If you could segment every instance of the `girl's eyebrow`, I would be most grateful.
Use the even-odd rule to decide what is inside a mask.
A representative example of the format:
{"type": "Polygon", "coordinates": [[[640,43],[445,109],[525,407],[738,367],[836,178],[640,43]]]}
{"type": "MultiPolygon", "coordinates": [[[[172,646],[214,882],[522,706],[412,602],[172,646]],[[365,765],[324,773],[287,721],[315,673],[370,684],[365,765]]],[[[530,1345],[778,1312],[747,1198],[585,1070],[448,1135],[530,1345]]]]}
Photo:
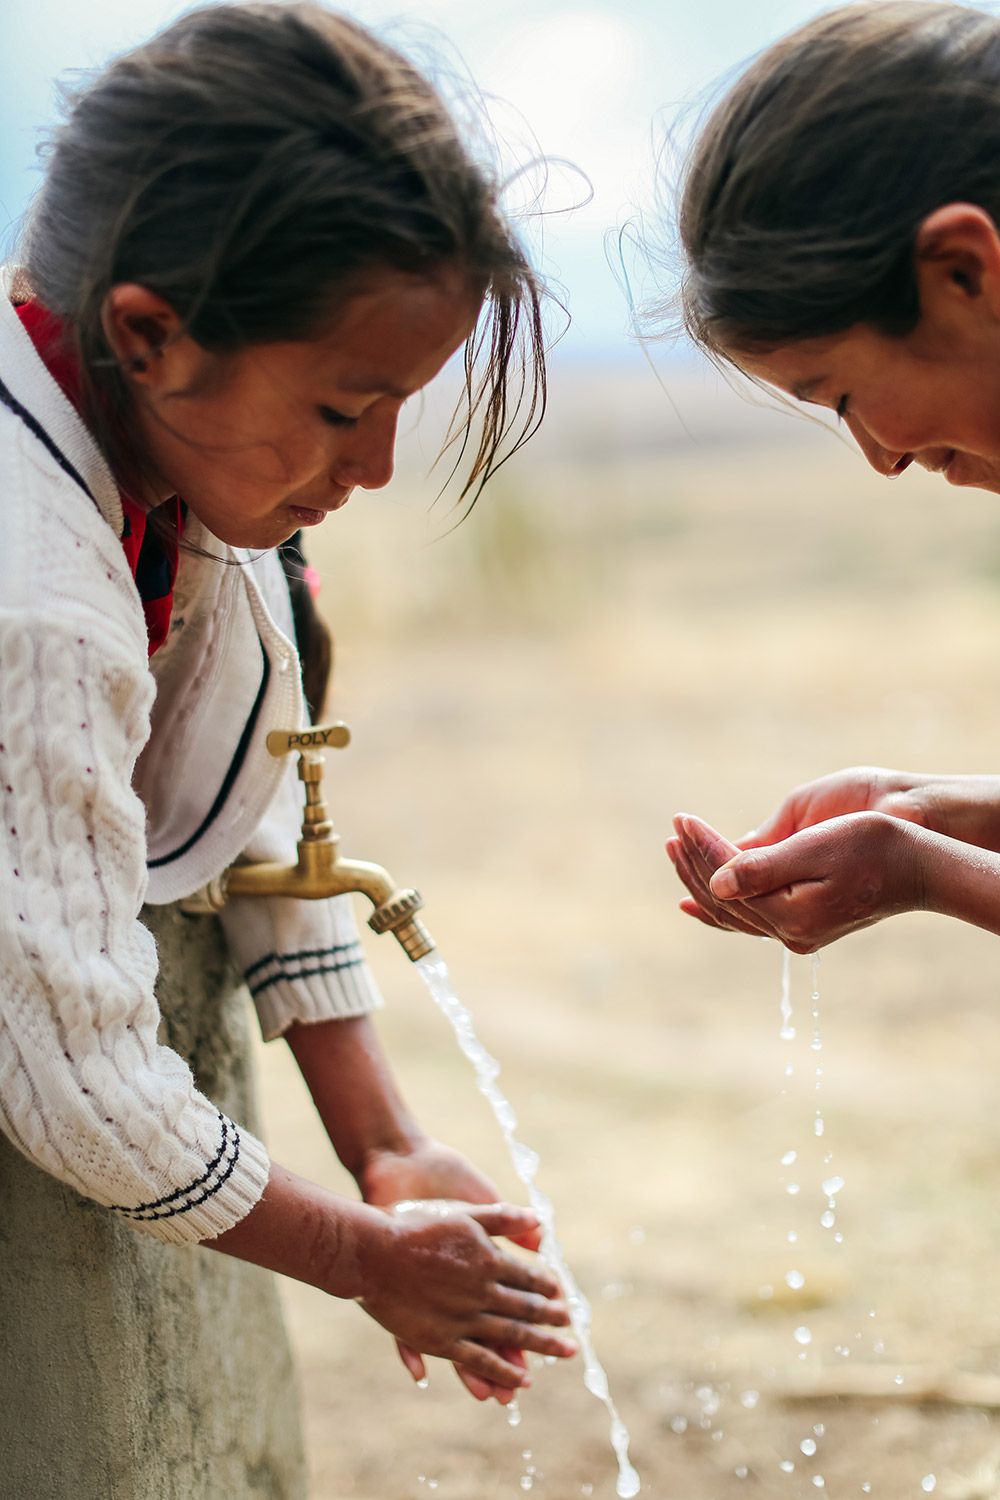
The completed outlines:
{"type": "Polygon", "coordinates": [[[398,387],[375,373],[364,373],[351,377],[340,377],[336,382],[341,389],[359,395],[388,395],[405,401],[413,393],[398,387]]]}
{"type": "Polygon", "coordinates": [[[824,384],[828,377],[821,375],[792,385],[792,396],[801,401],[809,401],[817,389],[824,384]]]}

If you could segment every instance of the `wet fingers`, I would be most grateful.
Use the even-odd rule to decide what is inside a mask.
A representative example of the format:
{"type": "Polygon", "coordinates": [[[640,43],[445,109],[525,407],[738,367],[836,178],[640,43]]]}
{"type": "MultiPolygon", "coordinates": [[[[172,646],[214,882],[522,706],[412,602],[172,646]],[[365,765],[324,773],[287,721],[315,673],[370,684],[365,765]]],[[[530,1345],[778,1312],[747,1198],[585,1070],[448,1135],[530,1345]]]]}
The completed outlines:
{"type": "Polygon", "coordinates": [[[569,1310],[565,1302],[540,1295],[513,1291],[499,1284],[491,1304],[491,1312],[529,1324],[541,1323],[554,1326],[568,1326],[570,1322],[569,1310]]]}
{"type": "MultiPolygon", "coordinates": [[[[464,1371],[494,1386],[513,1392],[531,1385],[531,1377],[523,1364],[516,1364],[499,1349],[491,1348],[471,1338],[457,1340],[447,1356],[464,1371]]],[[[510,1346],[506,1352],[513,1355],[514,1346],[510,1346]]]]}
{"type": "MultiPolygon", "coordinates": [[[[532,1294],[541,1299],[546,1306],[565,1309],[565,1305],[562,1301],[562,1290],[557,1280],[551,1272],[504,1255],[501,1268],[497,1274],[498,1286],[532,1294]]],[[[544,1321],[565,1322],[562,1317],[552,1318],[546,1317],[544,1321]]]]}
{"type": "Polygon", "coordinates": [[[574,1341],[512,1319],[488,1314],[484,1314],[477,1324],[476,1337],[496,1347],[518,1348],[542,1355],[560,1358],[572,1357],[577,1351],[578,1346],[574,1341]]]}

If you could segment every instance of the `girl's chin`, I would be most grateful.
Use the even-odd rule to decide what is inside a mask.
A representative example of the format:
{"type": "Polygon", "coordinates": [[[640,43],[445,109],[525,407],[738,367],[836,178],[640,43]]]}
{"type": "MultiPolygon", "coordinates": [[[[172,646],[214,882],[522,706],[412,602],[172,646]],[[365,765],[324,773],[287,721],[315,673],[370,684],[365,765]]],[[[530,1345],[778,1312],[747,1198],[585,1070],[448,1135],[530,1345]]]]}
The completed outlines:
{"type": "Polygon", "coordinates": [[[957,451],[944,470],[944,476],[949,484],[954,486],[975,488],[994,493],[1000,494],[1000,460],[993,461],[957,451]]]}

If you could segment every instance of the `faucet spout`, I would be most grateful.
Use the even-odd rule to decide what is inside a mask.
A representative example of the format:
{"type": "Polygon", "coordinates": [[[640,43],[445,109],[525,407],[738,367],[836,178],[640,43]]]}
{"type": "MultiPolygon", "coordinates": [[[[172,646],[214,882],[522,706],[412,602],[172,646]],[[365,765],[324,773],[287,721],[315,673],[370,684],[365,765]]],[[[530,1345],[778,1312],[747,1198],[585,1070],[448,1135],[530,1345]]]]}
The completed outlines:
{"type": "Polygon", "coordinates": [[[322,899],[354,892],[368,897],[374,909],[368,925],[377,933],[392,931],[410,959],[414,962],[430,953],[436,945],[415,914],[424,904],[417,890],[397,888],[386,870],[377,864],[339,857],[339,836],[334,833],[322,792],[323,759],[318,747],[341,746],[350,741],[346,726],[338,725],[295,733],[277,731],[268,736],[268,749],[276,756],[300,748],[298,775],[305,785],[306,799],[301,837],[297,845],[297,862],[291,866],[273,862],[233,865],[217,879],[182,904],[187,912],[218,911],[230,896],[285,896],[300,899],[322,899]]]}

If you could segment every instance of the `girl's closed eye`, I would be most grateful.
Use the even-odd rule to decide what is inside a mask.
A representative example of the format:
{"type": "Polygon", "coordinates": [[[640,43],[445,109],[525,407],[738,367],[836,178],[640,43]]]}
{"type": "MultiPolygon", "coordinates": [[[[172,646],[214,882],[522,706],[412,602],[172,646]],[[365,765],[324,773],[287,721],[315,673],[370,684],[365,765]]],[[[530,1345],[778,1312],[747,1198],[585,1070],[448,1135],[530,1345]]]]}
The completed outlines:
{"type": "Polygon", "coordinates": [[[326,405],[319,405],[318,410],[322,420],[328,425],[336,427],[352,426],[356,424],[357,418],[342,413],[326,405]]]}

